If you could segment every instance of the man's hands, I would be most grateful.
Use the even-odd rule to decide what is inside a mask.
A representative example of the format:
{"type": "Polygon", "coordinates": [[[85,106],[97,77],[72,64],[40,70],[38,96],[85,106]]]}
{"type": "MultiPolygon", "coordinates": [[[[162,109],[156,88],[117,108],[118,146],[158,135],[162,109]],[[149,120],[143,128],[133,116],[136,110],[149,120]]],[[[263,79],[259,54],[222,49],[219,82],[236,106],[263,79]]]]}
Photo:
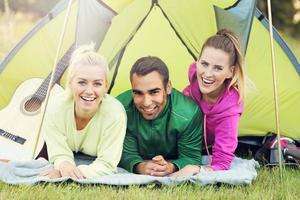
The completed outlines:
{"type": "Polygon", "coordinates": [[[146,161],[147,162],[142,162],[136,165],[135,170],[137,173],[142,174],[156,176],[166,176],[176,171],[177,170],[176,166],[172,163],[165,160],[163,156],[159,155],[154,157],[153,156],[152,160],[146,161]]]}
{"type": "Polygon", "coordinates": [[[43,176],[47,176],[52,179],[54,178],[65,177],[71,177],[77,179],[83,179],[85,178],[81,171],[78,168],[67,161],[65,161],[61,163],[58,168],[59,168],[58,170],[54,169],[49,170],[41,173],[40,175],[43,176]]]}

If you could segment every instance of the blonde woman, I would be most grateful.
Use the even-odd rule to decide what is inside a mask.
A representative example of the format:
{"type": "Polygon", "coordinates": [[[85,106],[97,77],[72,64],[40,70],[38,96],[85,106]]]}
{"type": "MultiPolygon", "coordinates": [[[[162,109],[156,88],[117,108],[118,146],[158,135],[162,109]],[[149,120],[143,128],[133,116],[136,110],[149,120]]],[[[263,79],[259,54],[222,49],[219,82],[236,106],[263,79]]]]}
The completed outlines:
{"type": "Polygon", "coordinates": [[[54,165],[54,169],[40,174],[51,178],[70,177],[79,179],[86,178],[92,178],[116,172],[117,166],[121,157],[126,128],[126,113],[121,103],[113,97],[107,94],[109,69],[106,60],[94,51],[93,45],[79,47],[73,54],[70,63],[66,84],[66,91],[52,98],[47,109],[47,112],[43,129],[43,133],[46,141],[49,159],[54,165]],[[74,153],[80,152],[97,158],[91,164],[87,165],[80,165],[76,166],[74,159],[74,153]]]}

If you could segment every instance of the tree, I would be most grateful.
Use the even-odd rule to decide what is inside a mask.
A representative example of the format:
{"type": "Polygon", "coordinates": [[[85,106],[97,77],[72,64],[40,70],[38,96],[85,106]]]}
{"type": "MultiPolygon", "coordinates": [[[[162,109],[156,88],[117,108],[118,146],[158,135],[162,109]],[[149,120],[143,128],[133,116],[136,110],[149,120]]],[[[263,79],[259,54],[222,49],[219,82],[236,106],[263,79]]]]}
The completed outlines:
{"type": "MultiPolygon", "coordinates": [[[[296,0],[272,0],[271,3],[272,12],[273,26],[277,28],[279,30],[287,33],[291,35],[296,37],[300,37],[300,23],[298,22],[295,23],[293,19],[297,12],[300,12],[300,10],[295,8],[294,4],[296,0]]],[[[257,7],[262,11],[264,15],[268,18],[267,11],[267,0],[258,0],[257,3],[257,7]]]]}
{"type": "Polygon", "coordinates": [[[5,8],[4,3],[6,1],[7,1],[11,10],[15,12],[19,11],[24,12],[30,12],[41,17],[45,15],[59,0],[50,0],[52,1],[46,0],[0,0],[0,11],[2,11],[3,12],[5,8]]]}

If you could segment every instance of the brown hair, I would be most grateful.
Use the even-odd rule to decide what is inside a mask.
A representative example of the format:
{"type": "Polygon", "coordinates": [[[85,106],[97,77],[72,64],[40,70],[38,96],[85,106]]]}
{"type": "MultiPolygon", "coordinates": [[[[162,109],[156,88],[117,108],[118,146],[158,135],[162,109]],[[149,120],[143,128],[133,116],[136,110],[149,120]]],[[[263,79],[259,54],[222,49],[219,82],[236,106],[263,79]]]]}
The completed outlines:
{"type": "Polygon", "coordinates": [[[148,57],[143,57],[138,59],[134,64],[131,69],[130,74],[130,81],[132,82],[133,73],[139,76],[144,76],[154,71],[158,72],[161,76],[163,80],[164,87],[166,88],[169,80],[169,72],[167,66],[160,58],[153,56],[146,56],[148,57]]]}
{"type": "Polygon", "coordinates": [[[245,82],[244,61],[243,54],[241,48],[241,44],[236,34],[233,32],[229,30],[225,29],[221,29],[214,35],[208,38],[203,45],[201,51],[199,58],[200,57],[205,47],[211,47],[222,50],[230,55],[230,66],[234,66],[233,75],[233,76],[230,81],[229,86],[229,87],[233,87],[236,88],[240,96],[239,101],[244,102],[245,98],[245,88],[246,90],[245,82]]]}

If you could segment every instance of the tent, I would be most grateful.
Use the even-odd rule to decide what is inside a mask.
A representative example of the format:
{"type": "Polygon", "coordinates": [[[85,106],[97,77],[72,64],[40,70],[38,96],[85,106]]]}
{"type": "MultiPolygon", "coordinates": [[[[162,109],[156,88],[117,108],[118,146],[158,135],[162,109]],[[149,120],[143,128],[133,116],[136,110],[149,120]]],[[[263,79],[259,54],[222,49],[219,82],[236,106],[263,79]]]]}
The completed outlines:
{"type": "MultiPolygon", "coordinates": [[[[106,57],[110,64],[111,87],[110,91],[112,95],[116,95],[130,87],[129,76],[129,69],[138,57],[149,55],[159,56],[169,66],[171,79],[174,87],[180,90],[188,83],[187,74],[188,66],[198,56],[201,45],[207,37],[215,33],[218,28],[227,27],[234,29],[240,36],[246,53],[246,73],[255,85],[256,89],[249,93],[239,128],[239,136],[262,136],[269,132],[276,132],[273,93],[271,59],[269,40],[268,21],[255,7],[255,0],[226,0],[222,1],[214,0],[203,1],[199,0],[180,1],[176,0],[74,0],[72,7],[63,47],[64,54],[70,50],[73,44],[79,45],[94,41],[100,53],[106,57]]],[[[11,100],[17,87],[25,81],[32,78],[46,78],[51,71],[67,6],[69,0],[62,0],[9,52],[0,65],[0,110],[6,107],[11,100]]],[[[278,82],[280,122],[280,128],[283,135],[296,139],[300,139],[300,65],[296,58],[275,29],[273,27],[274,33],[275,49],[278,78],[278,82]]],[[[62,86],[64,82],[64,75],[61,79],[62,86]]]]}

